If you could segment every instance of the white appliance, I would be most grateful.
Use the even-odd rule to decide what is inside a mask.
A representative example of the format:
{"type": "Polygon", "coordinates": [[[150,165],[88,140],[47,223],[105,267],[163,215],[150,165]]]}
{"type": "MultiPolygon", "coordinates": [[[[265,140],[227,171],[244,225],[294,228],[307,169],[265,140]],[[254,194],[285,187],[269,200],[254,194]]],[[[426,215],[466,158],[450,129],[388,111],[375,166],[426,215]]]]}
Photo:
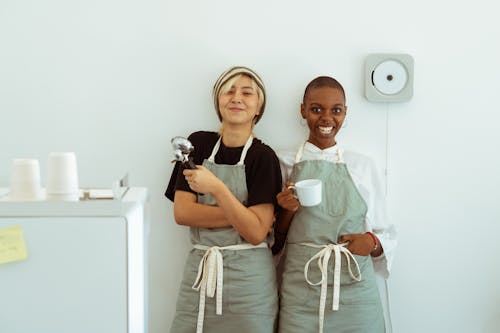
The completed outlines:
{"type": "Polygon", "coordinates": [[[13,227],[21,228],[28,255],[25,260],[0,264],[0,333],[144,333],[148,331],[147,314],[147,237],[149,226],[148,191],[144,188],[129,188],[121,200],[90,200],[75,202],[51,201],[14,202],[0,199],[0,231],[13,227]]]}

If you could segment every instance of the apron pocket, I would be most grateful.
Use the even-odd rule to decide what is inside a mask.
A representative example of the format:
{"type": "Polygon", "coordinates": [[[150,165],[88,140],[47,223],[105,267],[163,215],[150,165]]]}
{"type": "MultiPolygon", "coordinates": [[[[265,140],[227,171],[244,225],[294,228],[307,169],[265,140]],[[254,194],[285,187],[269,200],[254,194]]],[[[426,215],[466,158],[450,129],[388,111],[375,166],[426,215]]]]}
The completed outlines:
{"type": "MultiPolygon", "coordinates": [[[[359,272],[361,272],[361,281],[358,281],[351,277],[349,272],[348,263],[344,255],[341,256],[342,264],[340,279],[340,283],[341,287],[344,286],[353,284],[361,282],[365,279],[366,269],[367,264],[369,259],[371,262],[371,257],[365,256],[353,255],[358,263],[359,269],[360,271],[357,270],[356,265],[351,258],[351,270],[354,276],[357,277],[359,276],[359,272]]],[[[333,275],[333,265],[332,259],[330,259],[329,268],[329,277],[333,275]]]]}
{"type": "Polygon", "coordinates": [[[337,216],[345,214],[346,206],[348,201],[346,187],[344,184],[345,181],[339,181],[341,182],[332,183],[328,184],[328,187],[324,185],[323,194],[323,200],[325,200],[325,204],[321,204],[321,208],[328,214],[332,216],[337,216]]]}
{"type": "MultiPolygon", "coordinates": [[[[317,305],[318,300],[313,296],[320,291],[320,286],[312,286],[305,280],[304,271],[304,264],[310,259],[310,255],[298,254],[292,255],[287,255],[284,267],[281,289],[281,294],[280,299],[283,306],[301,307],[306,306],[313,306],[317,305]]],[[[309,280],[314,283],[319,281],[321,278],[321,274],[319,270],[315,264],[312,264],[308,276],[309,280]]]]}
{"type": "Polygon", "coordinates": [[[358,282],[346,285],[347,284],[341,285],[340,290],[340,304],[356,305],[367,304],[371,304],[380,305],[380,298],[377,286],[373,278],[369,278],[358,282]]]}
{"type": "MultiPolygon", "coordinates": [[[[354,256],[358,262],[361,272],[361,281],[357,281],[351,278],[348,270],[346,261],[342,262],[341,276],[340,299],[341,304],[368,304],[379,303],[380,299],[374,273],[372,261],[371,257],[354,255],[354,256]]],[[[357,270],[355,270],[355,265],[351,265],[354,275],[356,276],[357,270]]]]}
{"type": "Polygon", "coordinates": [[[224,292],[228,297],[228,308],[230,312],[237,314],[260,314],[268,316],[277,313],[278,307],[278,298],[275,267],[269,249],[251,249],[247,250],[234,251],[228,258],[224,258],[226,269],[224,274],[228,276],[228,281],[224,286],[224,292]]]}

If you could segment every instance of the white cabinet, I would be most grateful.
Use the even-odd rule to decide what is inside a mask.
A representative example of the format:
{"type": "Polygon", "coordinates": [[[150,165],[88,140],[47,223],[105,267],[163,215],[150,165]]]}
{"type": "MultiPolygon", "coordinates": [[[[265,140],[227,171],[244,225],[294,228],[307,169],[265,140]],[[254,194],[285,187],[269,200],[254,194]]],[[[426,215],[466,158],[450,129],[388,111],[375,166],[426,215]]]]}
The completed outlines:
{"type": "Polygon", "coordinates": [[[27,259],[0,265],[0,332],[5,333],[143,333],[147,332],[147,269],[146,236],[148,228],[147,190],[140,188],[130,188],[122,200],[98,200],[74,202],[43,201],[39,202],[14,202],[0,201],[0,229],[21,226],[28,253],[27,259]]]}

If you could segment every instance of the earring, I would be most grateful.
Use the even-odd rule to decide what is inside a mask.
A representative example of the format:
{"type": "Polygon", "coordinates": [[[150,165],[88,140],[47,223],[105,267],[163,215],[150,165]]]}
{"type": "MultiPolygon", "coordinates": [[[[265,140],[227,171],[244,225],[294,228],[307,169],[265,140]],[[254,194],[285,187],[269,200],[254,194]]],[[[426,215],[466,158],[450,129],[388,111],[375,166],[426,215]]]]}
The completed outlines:
{"type": "Polygon", "coordinates": [[[341,128],[344,128],[348,127],[348,118],[344,118],[341,128]]]}
{"type": "Polygon", "coordinates": [[[307,120],[303,118],[301,118],[300,123],[300,124],[302,127],[306,127],[307,123],[307,120]]]}

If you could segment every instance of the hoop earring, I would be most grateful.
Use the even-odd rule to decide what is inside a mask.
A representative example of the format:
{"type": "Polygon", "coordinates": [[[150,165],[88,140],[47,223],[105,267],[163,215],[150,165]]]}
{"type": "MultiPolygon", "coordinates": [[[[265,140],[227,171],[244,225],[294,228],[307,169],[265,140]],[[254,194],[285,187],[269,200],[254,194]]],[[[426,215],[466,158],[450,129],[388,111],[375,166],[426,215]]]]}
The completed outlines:
{"type": "Polygon", "coordinates": [[[347,117],[345,117],[343,122],[341,128],[345,128],[348,127],[349,122],[347,117]]]}
{"type": "Polygon", "coordinates": [[[303,118],[301,118],[300,123],[300,124],[302,127],[306,127],[307,125],[307,120],[303,118]]]}

